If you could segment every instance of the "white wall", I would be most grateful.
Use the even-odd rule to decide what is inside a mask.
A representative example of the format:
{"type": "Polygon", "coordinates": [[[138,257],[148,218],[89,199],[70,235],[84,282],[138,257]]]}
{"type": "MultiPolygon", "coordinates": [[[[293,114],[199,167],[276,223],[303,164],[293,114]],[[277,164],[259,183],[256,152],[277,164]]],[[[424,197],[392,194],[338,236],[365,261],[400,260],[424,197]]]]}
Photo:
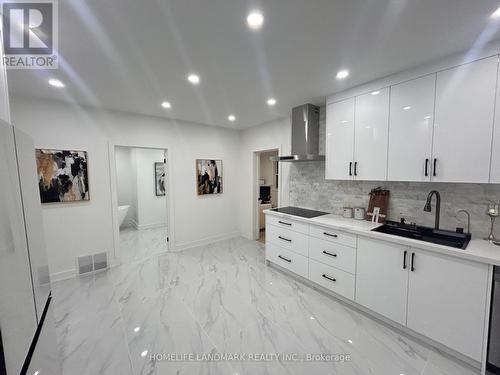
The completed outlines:
{"type": "Polygon", "coordinates": [[[238,131],[223,128],[118,112],[97,110],[59,102],[17,97],[12,97],[11,101],[12,123],[34,138],[36,147],[87,150],[89,157],[89,178],[90,202],[44,205],[43,210],[45,231],[51,271],[55,279],[70,276],[75,272],[75,256],[103,251],[114,252],[109,153],[109,144],[168,149],[172,184],[170,193],[175,197],[171,211],[171,237],[174,249],[181,248],[239,234],[238,217],[241,161],[240,138],[238,131]],[[223,159],[224,163],[223,175],[225,188],[223,195],[201,198],[196,195],[195,158],[223,159]],[[222,213],[214,220],[214,212],[222,213]]]}
{"type": "MultiPolygon", "coordinates": [[[[255,152],[276,149],[280,149],[280,155],[289,155],[291,152],[291,126],[289,118],[284,118],[258,126],[246,129],[240,133],[241,141],[241,149],[239,165],[241,178],[240,220],[239,219],[241,234],[247,238],[254,238],[255,234],[253,231],[257,219],[254,215],[257,205],[257,193],[256,189],[258,177],[256,167],[256,157],[255,152]]],[[[280,163],[281,173],[279,206],[284,206],[288,205],[289,187],[289,167],[288,163],[280,163]]]]}
{"type": "Polygon", "coordinates": [[[116,174],[117,182],[117,193],[118,205],[129,205],[130,207],[124,222],[123,227],[131,226],[133,223],[137,222],[137,191],[136,174],[135,161],[132,156],[132,152],[134,149],[126,147],[115,147],[115,154],[116,174]]]}
{"type": "Polygon", "coordinates": [[[138,229],[142,229],[165,226],[167,223],[167,207],[166,196],[156,196],[154,172],[154,162],[163,162],[164,156],[164,150],[138,148],[134,149],[135,159],[135,167],[137,194],[136,192],[137,202],[137,220],[136,222],[138,229]]]}

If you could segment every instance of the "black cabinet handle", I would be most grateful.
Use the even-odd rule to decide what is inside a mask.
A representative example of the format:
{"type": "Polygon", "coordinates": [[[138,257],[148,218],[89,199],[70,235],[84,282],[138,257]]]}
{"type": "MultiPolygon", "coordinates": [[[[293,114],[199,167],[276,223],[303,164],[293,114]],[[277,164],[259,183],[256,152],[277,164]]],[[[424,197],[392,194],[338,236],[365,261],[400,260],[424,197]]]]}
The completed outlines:
{"type": "Polygon", "coordinates": [[[437,166],[437,158],[434,158],[433,163],[433,176],[436,177],[437,175],[437,170],[436,172],[437,166]]]}
{"type": "Polygon", "coordinates": [[[413,273],[415,269],[414,264],[415,253],[413,252],[412,251],[411,260],[411,270],[413,273]]]}
{"type": "Polygon", "coordinates": [[[289,263],[293,262],[292,261],[292,260],[287,258],[280,255],[277,257],[289,263]]]}
{"type": "Polygon", "coordinates": [[[281,236],[278,236],[278,238],[284,241],[291,242],[292,242],[292,240],[281,236]]]}
{"type": "Polygon", "coordinates": [[[326,233],[328,232],[323,232],[323,234],[330,237],[336,238],[339,236],[335,234],[326,233]]]}
{"type": "Polygon", "coordinates": [[[354,163],[350,162],[349,163],[349,176],[352,176],[352,164],[354,163]]]}
{"type": "Polygon", "coordinates": [[[335,282],[336,282],[336,279],[334,278],[332,278],[326,275],[327,274],[322,274],[322,277],[330,281],[335,282]]]}
{"type": "Polygon", "coordinates": [[[282,221],[278,221],[279,224],[287,225],[288,226],[292,226],[292,224],[290,223],[284,222],[282,221]]]}
{"type": "Polygon", "coordinates": [[[355,162],[354,165],[354,176],[357,176],[357,168],[358,162],[355,162]]]}
{"type": "Polygon", "coordinates": [[[403,265],[403,269],[406,269],[407,267],[406,261],[407,257],[408,250],[407,252],[405,249],[404,254],[403,265]]]}
{"type": "Polygon", "coordinates": [[[428,166],[429,160],[427,157],[425,160],[425,175],[427,178],[428,174],[428,166]]]}
{"type": "Polygon", "coordinates": [[[325,251],[323,251],[323,254],[333,257],[337,257],[337,254],[335,254],[325,251]]]}

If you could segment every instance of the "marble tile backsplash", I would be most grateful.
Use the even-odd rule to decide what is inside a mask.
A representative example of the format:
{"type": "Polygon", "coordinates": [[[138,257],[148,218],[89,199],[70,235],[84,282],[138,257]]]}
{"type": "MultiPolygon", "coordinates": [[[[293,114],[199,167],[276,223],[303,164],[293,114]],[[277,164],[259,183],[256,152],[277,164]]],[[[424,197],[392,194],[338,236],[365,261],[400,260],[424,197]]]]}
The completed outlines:
{"type": "MultiPolygon", "coordinates": [[[[453,230],[457,227],[466,227],[466,215],[461,213],[457,219],[456,212],[461,209],[467,210],[471,215],[471,232],[476,237],[483,237],[489,233],[490,219],[486,214],[487,204],[491,202],[500,202],[500,184],[468,184],[434,183],[385,182],[349,181],[335,181],[325,180],[324,162],[313,163],[292,163],[290,169],[290,204],[295,206],[326,211],[341,215],[343,206],[367,208],[369,199],[368,195],[371,189],[380,186],[390,190],[390,199],[388,216],[390,220],[398,220],[403,216],[409,221],[433,227],[435,214],[435,197],[432,203],[433,211],[429,213],[422,211],[428,192],[434,189],[441,193],[441,228],[453,230]]],[[[500,237],[500,218],[495,232],[500,237]]]]}

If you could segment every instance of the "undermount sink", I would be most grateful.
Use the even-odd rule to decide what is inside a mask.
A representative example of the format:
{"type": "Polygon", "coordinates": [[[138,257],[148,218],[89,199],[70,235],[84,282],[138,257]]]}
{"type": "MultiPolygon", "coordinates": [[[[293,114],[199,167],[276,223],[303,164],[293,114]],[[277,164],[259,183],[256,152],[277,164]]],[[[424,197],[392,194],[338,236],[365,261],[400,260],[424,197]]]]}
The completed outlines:
{"type": "Polygon", "coordinates": [[[452,231],[438,229],[410,224],[400,223],[392,221],[387,221],[385,224],[372,230],[373,231],[398,236],[422,241],[465,250],[471,238],[470,234],[461,233],[452,231]]]}

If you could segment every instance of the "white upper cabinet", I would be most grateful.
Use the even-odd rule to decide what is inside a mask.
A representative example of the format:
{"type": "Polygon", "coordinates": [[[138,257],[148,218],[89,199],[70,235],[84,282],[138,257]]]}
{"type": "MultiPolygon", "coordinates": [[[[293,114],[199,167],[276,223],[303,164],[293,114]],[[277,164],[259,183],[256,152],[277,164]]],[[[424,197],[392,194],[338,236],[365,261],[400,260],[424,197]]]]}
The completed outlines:
{"type": "Polygon", "coordinates": [[[500,77],[498,77],[497,85],[497,89],[495,111],[495,121],[494,126],[493,145],[491,162],[490,183],[500,183],[500,92],[498,92],[498,88],[500,88],[500,77]]]}
{"type": "Polygon", "coordinates": [[[334,103],[328,104],[326,110],[326,166],[325,175],[326,179],[348,180],[353,178],[354,170],[354,97],[346,100],[334,103]]]}
{"type": "Polygon", "coordinates": [[[489,182],[491,150],[491,141],[493,126],[495,94],[497,78],[497,56],[495,56],[437,73],[436,100],[436,115],[434,128],[432,181],[441,182],[489,182]]]}
{"type": "Polygon", "coordinates": [[[432,144],[435,87],[436,73],[396,85],[391,87],[388,159],[388,181],[413,181],[417,182],[430,180],[431,170],[432,144]]]}
{"type": "Polygon", "coordinates": [[[385,88],[362,95],[356,97],[355,106],[355,140],[354,149],[355,153],[354,178],[361,180],[386,180],[387,176],[387,152],[388,138],[389,116],[389,88],[385,88]]]}
{"type": "Polygon", "coordinates": [[[488,265],[471,262],[425,251],[412,249],[409,274],[407,327],[449,347],[477,361],[481,360],[486,310],[488,275],[488,265]]]}

